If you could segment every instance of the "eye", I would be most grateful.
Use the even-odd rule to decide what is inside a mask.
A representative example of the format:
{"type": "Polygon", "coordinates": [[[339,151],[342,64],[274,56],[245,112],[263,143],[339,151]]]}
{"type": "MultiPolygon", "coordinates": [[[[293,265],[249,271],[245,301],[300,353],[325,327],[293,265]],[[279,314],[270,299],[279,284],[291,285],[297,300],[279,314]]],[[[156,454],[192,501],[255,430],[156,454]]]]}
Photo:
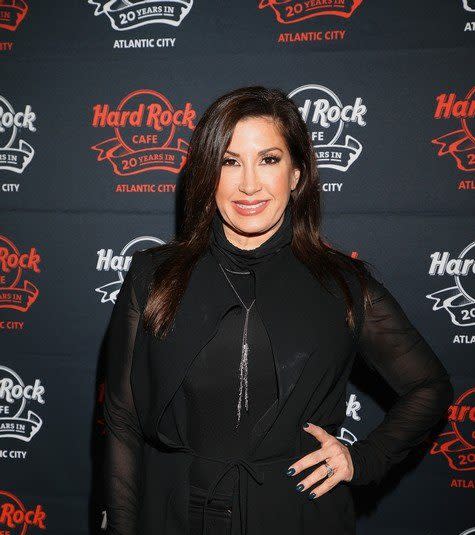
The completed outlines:
{"type": "Polygon", "coordinates": [[[222,165],[224,166],[228,165],[228,162],[235,162],[236,160],[232,158],[224,158],[222,161],[222,165]]]}
{"type": "Polygon", "coordinates": [[[279,162],[281,158],[277,156],[274,156],[270,155],[263,158],[264,162],[266,160],[271,160],[271,161],[267,163],[270,163],[272,165],[277,163],[279,162]]]}

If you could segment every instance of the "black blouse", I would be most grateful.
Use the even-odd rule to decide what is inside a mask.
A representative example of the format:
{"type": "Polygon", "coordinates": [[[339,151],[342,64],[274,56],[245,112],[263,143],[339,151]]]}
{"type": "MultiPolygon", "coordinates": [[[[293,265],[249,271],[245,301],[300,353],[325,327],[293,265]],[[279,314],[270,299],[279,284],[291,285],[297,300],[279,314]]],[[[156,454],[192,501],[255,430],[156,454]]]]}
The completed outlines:
{"type": "MultiPolygon", "coordinates": [[[[244,308],[231,308],[221,321],[217,334],[201,351],[194,361],[183,383],[183,394],[185,398],[188,416],[187,429],[188,444],[200,454],[215,457],[247,457],[250,432],[256,422],[277,398],[277,392],[275,368],[270,345],[266,332],[256,308],[251,306],[249,318],[249,330],[248,337],[250,352],[248,369],[249,381],[249,398],[248,411],[242,406],[241,419],[237,420],[237,404],[239,389],[239,367],[241,355],[241,344],[245,312],[244,308]]],[[[234,272],[227,273],[247,307],[254,296],[252,275],[249,273],[238,274],[234,272]]],[[[197,459],[191,467],[190,484],[203,490],[209,487],[214,477],[207,469],[208,465],[201,465],[197,459]]],[[[231,496],[235,473],[230,472],[220,481],[217,491],[231,496]]]]}
{"type": "MultiPolygon", "coordinates": [[[[201,351],[192,364],[177,395],[183,397],[188,417],[186,432],[187,443],[199,454],[215,457],[247,457],[251,429],[277,398],[277,379],[270,342],[254,301],[256,295],[253,268],[257,263],[268,261],[284,246],[289,246],[291,239],[290,211],[287,207],[281,225],[272,236],[257,248],[248,250],[240,249],[227,240],[218,211],[213,218],[210,248],[221,266],[223,275],[245,305],[250,309],[248,321],[248,342],[250,349],[248,369],[248,411],[242,400],[241,417],[237,419],[237,404],[239,389],[239,370],[241,357],[243,329],[246,314],[244,307],[230,309],[221,321],[217,333],[201,351]]],[[[197,457],[190,468],[191,501],[195,504],[201,503],[206,491],[214,479],[214,473],[206,463],[200,463],[197,457]]],[[[216,495],[230,506],[232,490],[236,482],[236,473],[231,471],[224,476],[217,487],[216,495]]]]}

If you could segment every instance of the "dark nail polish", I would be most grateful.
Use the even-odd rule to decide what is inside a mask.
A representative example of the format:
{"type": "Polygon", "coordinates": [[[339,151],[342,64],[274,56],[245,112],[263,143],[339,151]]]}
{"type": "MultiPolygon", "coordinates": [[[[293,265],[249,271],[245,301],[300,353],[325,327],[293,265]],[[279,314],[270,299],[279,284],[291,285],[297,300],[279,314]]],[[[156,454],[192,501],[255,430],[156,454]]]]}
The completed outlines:
{"type": "Polygon", "coordinates": [[[286,475],[291,476],[293,476],[295,472],[295,468],[291,467],[293,468],[289,468],[286,472],[286,475]]]}
{"type": "Polygon", "coordinates": [[[310,499],[314,499],[316,496],[317,495],[313,492],[309,494],[308,498],[310,499]]]}
{"type": "Polygon", "coordinates": [[[304,485],[301,483],[297,485],[296,488],[297,491],[300,492],[304,489],[304,485]]]}
{"type": "Polygon", "coordinates": [[[307,422],[302,426],[305,428],[309,426],[309,423],[307,422]]]}

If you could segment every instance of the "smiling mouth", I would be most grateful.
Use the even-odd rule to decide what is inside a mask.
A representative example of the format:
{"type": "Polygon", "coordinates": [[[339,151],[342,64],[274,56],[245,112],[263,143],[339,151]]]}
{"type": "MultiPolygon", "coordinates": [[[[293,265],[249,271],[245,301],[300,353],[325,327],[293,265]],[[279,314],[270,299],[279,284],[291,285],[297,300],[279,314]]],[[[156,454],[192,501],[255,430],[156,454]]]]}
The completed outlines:
{"type": "Polygon", "coordinates": [[[242,203],[235,201],[233,201],[236,205],[243,209],[254,209],[264,205],[264,204],[268,202],[268,200],[262,200],[264,201],[260,201],[253,203],[242,203]]]}

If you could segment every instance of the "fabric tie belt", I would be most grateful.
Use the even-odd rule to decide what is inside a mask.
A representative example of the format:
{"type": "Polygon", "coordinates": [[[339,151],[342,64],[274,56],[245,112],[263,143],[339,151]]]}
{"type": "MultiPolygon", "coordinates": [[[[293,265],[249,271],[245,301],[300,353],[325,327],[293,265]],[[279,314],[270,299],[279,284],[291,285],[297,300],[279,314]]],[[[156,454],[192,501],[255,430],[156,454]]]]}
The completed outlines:
{"type": "Polygon", "coordinates": [[[264,483],[264,472],[259,467],[285,462],[291,464],[303,455],[276,458],[270,461],[252,461],[242,458],[236,458],[222,459],[204,456],[198,454],[193,450],[189,450],[188,453],[202,460],[206,460],[223,463],[224,465],[208,489],[203,505],[202,528],[202,535],[207,535],[207,520],[208,505],[215,493],[216,488],[221,480],[228,472],[236,467],[238,475],[238,494],[233,496],[232,520],[233,528],[233,533],[238,533],[241,535],[247,535],[247,491],[248,477],[250,476],[260,485],[264,483]],[[234,520],[239,520],[239,531],[235,531],[234,524],[234,520]],[[239,516],[237,516],[236,505],[238,505],[239,511],[239,516]]]}

